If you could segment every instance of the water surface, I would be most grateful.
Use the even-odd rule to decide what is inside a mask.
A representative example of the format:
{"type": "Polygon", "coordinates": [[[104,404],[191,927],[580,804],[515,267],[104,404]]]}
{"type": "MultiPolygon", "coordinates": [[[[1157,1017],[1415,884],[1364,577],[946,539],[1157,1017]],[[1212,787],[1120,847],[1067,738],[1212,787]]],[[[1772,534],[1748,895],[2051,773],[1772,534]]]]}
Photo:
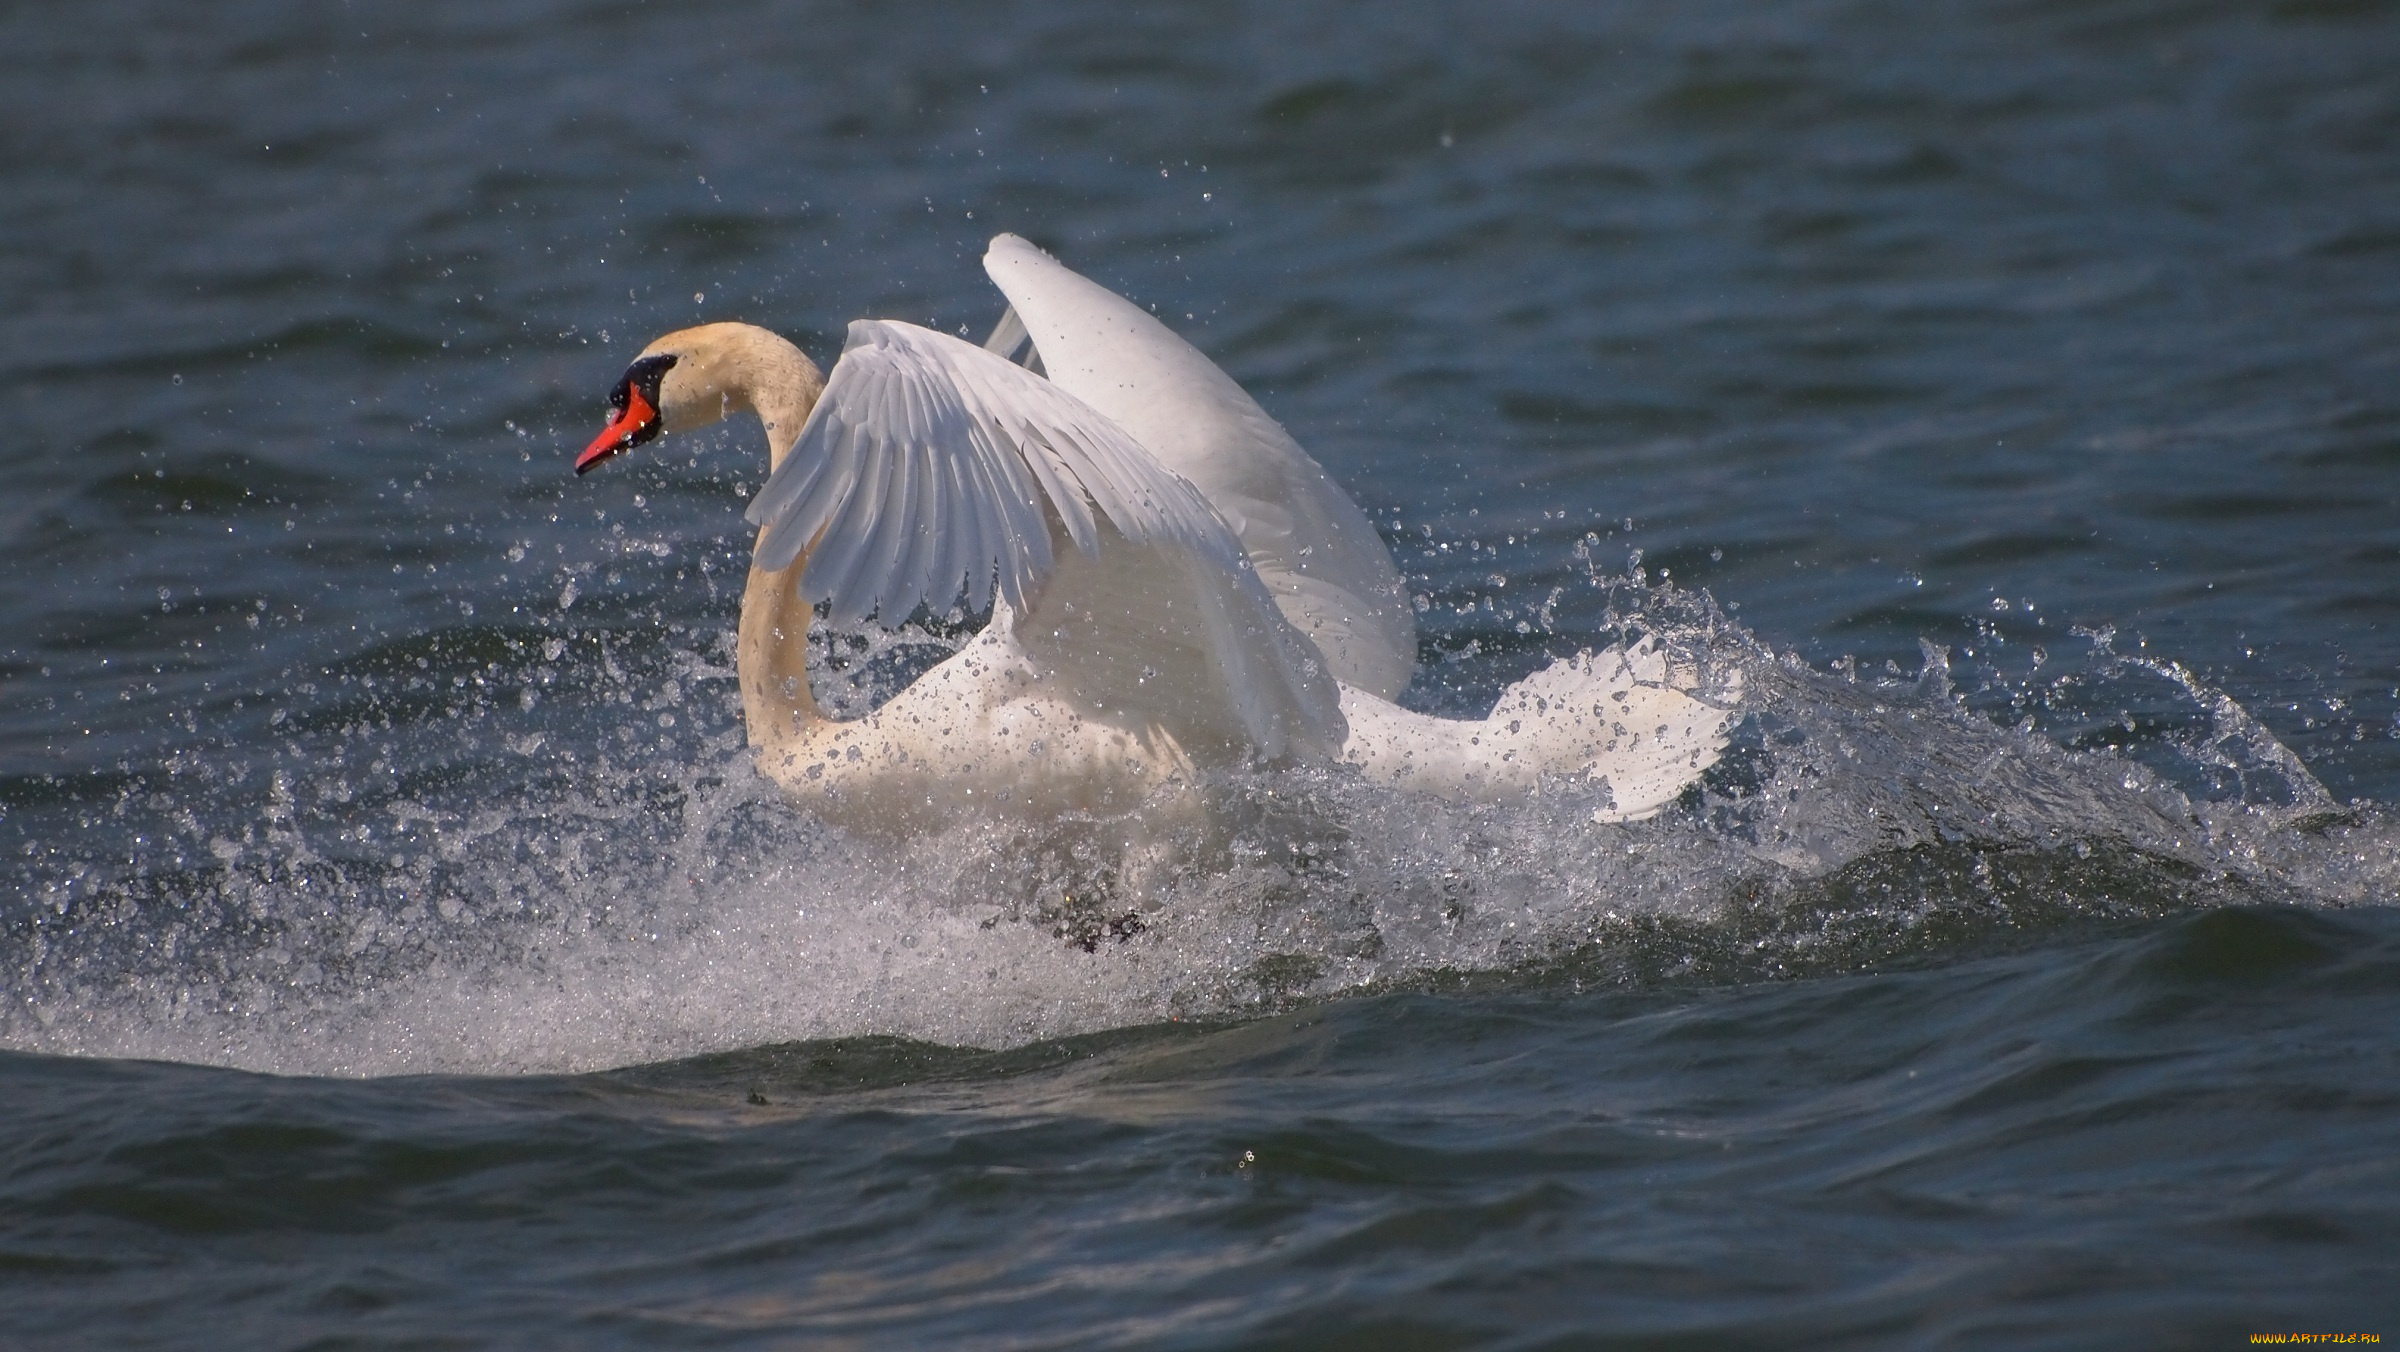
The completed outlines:
{"type": "MultiPolygon", "coordinates": [[[[16,74],[0,90],[0,461],[14,488],[0,504],[0,1333],[23,1345],[1376,1345],[2241,1343],[2250,1331],[2396,1332],[2394,798],[2400,779],[2400,19],[2383,3],[1099,6],[485,3],[401,7],[111,4],[0,16],[16,74]],[[1464,713],[1552,656],[1650,631],[1745,679],[1749,709],[1725,764],[1657,821],[1595,829],[1571,795],[1502,809],[1434,809],[1305,773],[1218,786],[1258,810],[1221,855],[1142,887],[1069,834],[965,830],[894,858],[798,818],[746,768],[729,668],[757,434],[733,426],[572,478],[609,382],[650,335],[704,318],[771,324],[829,362],[851,317],[892,316],[980,337],[1000,307],[976,259],[1005,228],[1152,308],[1246,385],[1360,498],[1407,572],[1425,643],[1415,706],[1464,713]]],[[[962,620],[932,615],[901,635],[827,639],[825,695],[854,708],[960,638],[962,620]]]]}

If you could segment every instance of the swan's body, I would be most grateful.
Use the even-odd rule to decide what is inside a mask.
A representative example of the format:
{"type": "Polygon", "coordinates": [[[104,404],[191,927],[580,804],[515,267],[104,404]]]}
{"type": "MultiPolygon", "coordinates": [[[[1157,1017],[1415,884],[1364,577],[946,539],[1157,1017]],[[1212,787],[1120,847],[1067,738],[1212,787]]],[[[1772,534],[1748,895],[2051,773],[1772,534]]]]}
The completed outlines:
{"type": "Polygon", "coordinates": [[[611,396],[619,415],[577,463],[579,471],[656,435],[753,409],[768,432],[771,474],[748,512],[760,530],[742,606],[737,662],[747,729],[762,772],[832,821],[906,833],[966,815],[1118,814],[1194,800],[1162,791],[1213,770],[1257,761],[1348,762],[1374,780],[1459,798],[1531,791],[1550,774],[1605,778],[1607,820],[1643,816],[1670,800],[1718,755],[1730,713],[1691,694],[1692,679],[1647,645],[1561,662],[1513,687],[1486,720],[1431,719],[1391,703],[1414,669],[1414,630],[1395,569],[1365,516],[1276,423],[1204,357],[1147,314],[1005,234],[985,262],[1013,305],[988,351],[909,324],[860,320],[828,380],[789,342],[751,325],[713,324],[666,335],[645,348],[611,396]],[[980,636],[867,716],[842,722],[821,717],[809,692],[805,639],[820,600],[836,619],[899,622],[922,601],[944,607],[961,592],[994,615],[980,636]],[[1049,379],[1004,360],[1030,336],[1049,379]]]}
{"type": "Polygon", "coordinates": [[[851,827],[903,833],[937,826],[960,816],[1119,815],[1149,801],[1190,806],[1160,790],[1267,754],[1287,760],[1330,760],[1343,742],[1339,689],[1290,637],[1256,579],[1174,549],[1136,546],[1109,531],[1094,558],[1064,548],[1047,582],[1019,613],[1001,599],[981,634],[876,709],[853,721],[817,717],[808,694],[804,640],[814,607],[796,600],[795,574],[807,561],[777,572],[752,570],[737,657],[747,724],[761,771],[827,818],[851,827]]]}

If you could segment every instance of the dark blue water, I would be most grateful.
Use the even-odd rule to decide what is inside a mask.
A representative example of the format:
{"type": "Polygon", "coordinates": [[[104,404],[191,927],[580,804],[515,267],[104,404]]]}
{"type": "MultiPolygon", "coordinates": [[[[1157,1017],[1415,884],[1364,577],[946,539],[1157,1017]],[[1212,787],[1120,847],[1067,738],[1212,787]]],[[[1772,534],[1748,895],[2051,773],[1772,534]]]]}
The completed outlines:
{"type": "MultiPolygon", "coordinates": [[[[486,4],[104,4],[0,11],[0,474],[0,1344],[30,1346],[1340,1346],[2245,1345],[2251,1332],[2400,1333],[2400,373],[2400,13],[2387,3],[969,6],[486,4]],[[1093,928],[1112,865],[1068,834],[966,828],[902,852],[857,844],[796,814],[746,767],[729,667],[756,432],[677,438],[585,482],[567,472],[629,355],[695,318],[768,323],[829,361],[849,318],[891,316],[981,336],[1001,305],[975,260],[1004,228],[1155,309],[1258,395],[1376,518],[1418,597],[1426,663],[1410,703],[1468,711],[1551,654],[1660,630],[1743,672],[1750,699],[1729,758],[1660,820],[1598,829],[1561,803],[1440,810],[1298,771],[1224,792],[1290,803],[1137,905],[1131,937],[1093,928]]],[[[944,624],[826,641],[824,695],[854,709],[960,636],[944,624]]]]}

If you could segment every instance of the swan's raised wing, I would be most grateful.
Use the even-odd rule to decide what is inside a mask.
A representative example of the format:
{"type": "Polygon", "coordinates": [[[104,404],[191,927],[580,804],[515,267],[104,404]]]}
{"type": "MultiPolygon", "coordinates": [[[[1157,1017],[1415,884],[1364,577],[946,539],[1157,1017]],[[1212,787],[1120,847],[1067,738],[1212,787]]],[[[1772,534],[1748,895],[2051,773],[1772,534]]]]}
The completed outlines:
{"type": "Polygon", "coordinates": [[[1124,429],[1065,390],[983,349],[930,330],[901,322],[861,320],[851,324],[845,348],[795,445],[750,504],[745,516],[763,530],[753,556],[757,567],[775,571],[812,549],[800,586],[806,600],[830,602],[831,619],[849,623],[877,613],[895,624],[922,602],[944,605],[964,590],[978,611],[997,593],[1016,609],[1054,565],[1045,501],[1083,554],[1099,548],[1094,509],[1130,542],[1180,542],[1221,568],[1241,569],[1241,547],[1199,490],[1159,465],[1124,429]]]}
{"type": "MultiPolygon", "coordinates": [[[[1170,470],[1195,484],[1233,529],[1284,616],[1316,644],[1339,680],[1389,700],[1407,685],[1416,663],[1415,624],[1397,571],[1373,525],[1316,462],[1232,380],[1196,349],[1132,303],[1080,276],[1018,236],[1003,234],[992,240],[984,265],[1031,337],[1050,381],[1113,420],[1170,470]]],[[[1017,344],[1005,325],[994,343],[1017,344]]]]}

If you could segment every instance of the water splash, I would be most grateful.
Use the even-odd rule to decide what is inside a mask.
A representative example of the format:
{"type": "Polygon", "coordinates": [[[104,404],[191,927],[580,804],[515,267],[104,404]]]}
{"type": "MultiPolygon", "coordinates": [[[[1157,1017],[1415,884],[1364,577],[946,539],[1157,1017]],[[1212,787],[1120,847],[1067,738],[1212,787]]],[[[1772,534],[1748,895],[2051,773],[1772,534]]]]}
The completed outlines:
{"type": "MultiPolygon", "coordinates": [[[[1732,751],[1677,807],[1652,822],[1594,826],[1588,790],[1569,783],[1505,806],[1432,804],[1328,770],[1257,771],[1210,785],[1225,831],[1146,860],[1128,852],[1120,822],[964,826],[902,850],[865,847],[793,811],[750,770],[732,709],[731,635],[601,623],[560,638],[468,630],[355,662],[280,750],[264,759],[196,754],[155,777],[70,787],[17,813],[80,820],[91,845],[30,849],[0,949],[8,980],[0,1045],[33,1051],[161,1058],[315,1074],[591,1069],[785,1041],[881,1033],[985,1047],[1167,1019],[1219,1019],[1363,988],[1534,971],[1605,981],[1743,980],[1910,960],[2233,899],[2343,905],[2392,894],[2400,853],[2380,811],[2338,807],[2294,756],[2232,701],[2171,662],[2117,655],[2105,641],[2027,681],[1960,694],[1946,652],[1930,645],[1917,673],[1825,672],[1766,647],[1696,595],[1634,575],[1614,582],[1601,639],[1651,633],[1748,695],[1732,751]],[[450,703],[470,670],[494,683],[483,702],[450,703]]],[[[955,616],[891,635],[821,637],[819,696],[830,709],[862,709],[955,647],[967,630],[955,616]]]]}

